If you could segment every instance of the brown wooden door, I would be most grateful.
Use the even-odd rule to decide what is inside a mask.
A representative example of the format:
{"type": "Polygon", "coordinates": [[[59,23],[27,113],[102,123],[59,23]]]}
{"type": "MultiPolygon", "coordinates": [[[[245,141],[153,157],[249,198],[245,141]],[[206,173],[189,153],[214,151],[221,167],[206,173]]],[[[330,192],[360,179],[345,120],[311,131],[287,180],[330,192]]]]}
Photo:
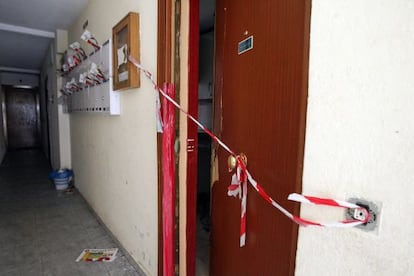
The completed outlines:
{"type": "MultiPolygon", "coordinates": [[[[288,193],[301,192],[301,185],[307,88],[310,0],[263,0],[259,1],[237,0],[218,0],[216,11],[216,39],[215,130],[220,130],[222,139],[235,151],[245,153],[248,158],[248,169],[252,175],[276,201],[295,214],[299,212],[298,204],[287,202],[288,193]],[[253,35],[253,49],[242,54],[238,55],[238,43],[253,35]],[[223,102],[220,110],[220,96],[223,102]]],[[[249,185],[248,191],[247,212],[247,238],[245,247],[239,248],[240,210],[240,200],[227,196],[227,187],[230,183],[231,177],[227,168],[228,153],[219,148],[218,152],[219,166],[219,181],[213,184],[212,195],[211,275],[293,275],[294,271],[298,226],[270,205],[249,185]]]]}

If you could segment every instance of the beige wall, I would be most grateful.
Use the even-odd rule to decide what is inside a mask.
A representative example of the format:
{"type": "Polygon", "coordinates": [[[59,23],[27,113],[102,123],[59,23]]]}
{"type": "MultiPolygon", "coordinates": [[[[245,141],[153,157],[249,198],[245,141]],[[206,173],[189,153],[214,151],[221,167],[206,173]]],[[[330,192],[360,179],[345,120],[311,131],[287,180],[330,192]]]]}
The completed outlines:
{"type": "MultiPolygon", "coordinates": [[[[369,233],[356,229],[339,230],[335,229],[301,228],[299,234],[296,268],[296,275],[412,275],[414,268],[414,216],[414,203],[412,199],[414,178],[414,111],[413,107],[414,99],[414,22],[411,17],[414,12],[414,2],[404,0],[382,1],[333,1],[313,0],[312,4],[309,91],[303,186],[303,193],[343,199],[350,197],[359,197],[383,204],[378,234],[369,233]]],[[[324,216],[325,209],[302,206],[302,215],[308,219],[324,216]]]]}
{"type": "MultiPolygon", "coordinates": [[[[155,104],[155,93],[149,81],[141,73],[141,88],[121,92],[121,116],[110,116],[83,114],[71,114],[71,130],[72,162],[77,186],[82,194],[107,226],[141,267],[149,275],[157,275],[157,249],[158,243],[157,228],[158,224],[157,215],[157,162],[155,104]]],[[[137,1],[133,0],[121,0],[117,1],[103,0],[91,0],[84,11],[73,25],[69,31],[69,43],[80,40],[83,24],[87,19],[89,23],[87,28],[95,35],[98,41],[102,43],[112,36],[112,27],[131,11],[140,13],[141,63],[156,74],[157,58],[157,2],[148,0],[137,1]]],[[[91,47],[82,43],[83,47],[87,52],[91,52],[91,47]]]]}

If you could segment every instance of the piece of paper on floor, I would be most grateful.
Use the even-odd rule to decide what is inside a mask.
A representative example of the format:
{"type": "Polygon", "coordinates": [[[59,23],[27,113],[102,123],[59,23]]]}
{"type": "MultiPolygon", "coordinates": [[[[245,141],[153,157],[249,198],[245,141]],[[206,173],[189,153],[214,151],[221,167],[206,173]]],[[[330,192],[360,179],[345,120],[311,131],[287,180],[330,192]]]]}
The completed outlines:
{"type": "Polygon", "coordinates": [[[112,262],[116,257],[117,251],[118,253],[118,248],[111,248],[107,249],[84,249],[77,259],[76,258],[76,262],[82,261],[91,262],[99,261],[100,262],[112,262]]]}

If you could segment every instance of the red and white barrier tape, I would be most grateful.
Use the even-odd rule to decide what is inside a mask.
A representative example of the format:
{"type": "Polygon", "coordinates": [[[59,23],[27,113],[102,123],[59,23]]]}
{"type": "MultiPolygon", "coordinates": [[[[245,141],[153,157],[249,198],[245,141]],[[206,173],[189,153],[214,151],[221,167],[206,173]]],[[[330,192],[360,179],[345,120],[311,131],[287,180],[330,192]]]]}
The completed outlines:
{"type": "Polygon", "coordinates": [[[182,112],[206,133],[215,141],[220,145],[228,152],[235,157],[236,155],[229,147],[210,131],[198,121],[190,114],[178,104],[175,100],[170,97],[161,89],[160,89],[158,85],[153,78],[153,76],[150,71],[146,70],[142,65],[138,63],[134,57],[130,55],[129,57],[129,61],[134,64],[137,68],[143,72],[146,76],[153,84],[155,89],[159,92],[166,98],[177,108],[182,112]]]}
{"type": "MultiPolygon", "coordinates": [[[[358,217],[360,219],[351,220],[347,220],[338,222],[330,223],[320,223],[309,221],[304,222],[314,226],[335,227],[352,227],[363,224],[367,223],[370,219],[370,215],[368,211],[364,208],[358,205],[351,203],[343,201],[332,199],[321,198],[301,195],[296,193],[293,193],[288,196],[289,200],[303,203],[319,205],[323,205],[343,208],[354,209],[354,213],[359,215],[354,215],[354,217],[358,217]]],[[[300,218],[295,218],[301,221],[305,221],[300,218]]]]}
{"type": "MultiPolygon", "coordinates": [[[[246,171],[241,168],[241,166],[236,166],[236,172],[233,174],[231,183],[228,187],[228,196],[233,196],[237,197],[238,196],[241,201],[241,213],[240,234],[240,247],[244,247],[246,240],[246,222],[247,200],[247,180],[248,180],[247,176],[246,171]]],[[[238,155],[239,162],[243,162],[238,155]]]]}
{"type": "Polygon", "coordinates": [[[247,183],[248,181],[260,195],[264,199],[270,204],[286,216],[296,223],[302,226],[337,227],[346,228],[364,224],[369,221],[369,212],[364,208],[358,205],[347,202],[330,199],[299,195],[294,193],[289,195],[288,199],[297,202],[354,209],[363,215],[355,216],[359,219],[329,223],[317,222],[300,218],[289,212],[269,196],[263,188],[251,175],[247,169],[241,157],[237,155],[222,141],[184,109],[173,99],[166,94],[156,83],[151,72],[144,68],[134,57],[130,55],[128,60],[144,73],[147,78],[151,81],[155,89],[160,93],[170,102],[183,113],[229,153],[236,158],[236,171],[233,175],[231,184],[228,188],[228,195],[241,198],[241,215],[240,238],[240,246],[243,247],[246,241],[246,220],[247,198],[247,183]]]}

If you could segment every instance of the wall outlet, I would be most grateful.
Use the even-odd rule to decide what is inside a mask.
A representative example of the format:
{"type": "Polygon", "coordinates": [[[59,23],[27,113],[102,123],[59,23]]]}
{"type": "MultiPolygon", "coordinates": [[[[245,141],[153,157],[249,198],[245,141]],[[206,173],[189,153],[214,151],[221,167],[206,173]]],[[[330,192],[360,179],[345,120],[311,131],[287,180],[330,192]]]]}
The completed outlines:
{"type": "MultiPolygon", "coordinates": [[[[356,198],[351,198],[346,201],[355,204],[367,210],[369,214],[369,219],[367,222],[355,227],[362,230],[372,232],[378,232],[379,221],[380,215],[380,205],[370,201],[364,199],[356,198]]],[[[345,215],[346,219],[351,220],[365,220],[367,215],[363,210],[359,209],[346,209],[345,215]]]]}

